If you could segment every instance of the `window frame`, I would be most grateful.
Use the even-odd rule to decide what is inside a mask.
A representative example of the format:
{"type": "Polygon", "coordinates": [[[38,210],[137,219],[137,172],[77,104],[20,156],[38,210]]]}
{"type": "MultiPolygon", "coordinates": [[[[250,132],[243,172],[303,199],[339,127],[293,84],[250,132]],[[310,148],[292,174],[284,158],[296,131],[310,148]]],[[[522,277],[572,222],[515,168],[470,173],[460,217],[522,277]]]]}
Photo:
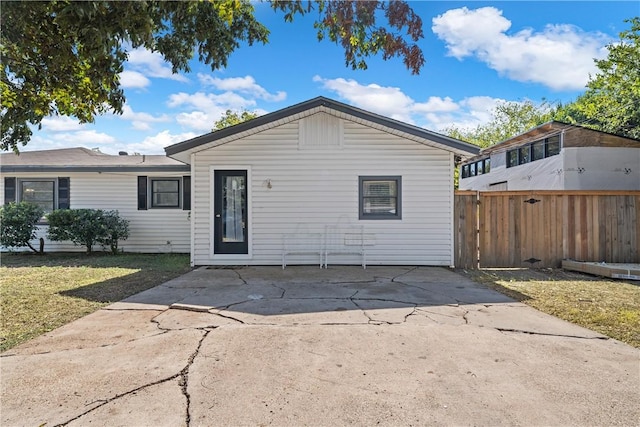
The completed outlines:
{"type": "MultiPolygon", "coordinates": [[[[387,176],[359,176],[358,181],[359,218],[359,220],[402,220],[402,176],[397,175],[391,176],[385,175],[387,176]],[[364,190],[364,183],[370,181],[394,181],[396,186],[395,205],[396,209],[396,213],[377,213],[373,214],[364,212],[365,201],[364,190]]],[[[391,198],[394,196],[388,196],[391,198]]]]}
{"type": "Polygon", "coordinates": [[[531,144],[525,144],[527,145],[520,146],[518,150],[518,165],[526,164],[531,162],[531,144]]]}
{"type": "Polygon", "coordinates": [[[490,172],[490,157],[486,157],[479,160],[469,163],[461,165],[461,173],[460,178],[465,179],[471,177],[479,176],[487,174],[490,172]]]}
{"type": "Polygon", "coordinates": [[[468,164],[464,164],[466,165],[462,165],[461,172],[461,178],[463,178],[464,179],[469,177],[470,175],[470,165],[468,164]]]}
{"type": "Polygon", "coordinates": [[[550,157],[557,155],[559,155],[562,149],[562,140],[560,136],[561,135],[555,135],[545,139],[545,158],[550,157]],[[557,145],[557,152],[553,153],[551,153],[549,149],[550,143],[554,144],[552,145],[557,145]],[[552,142],[551,140],[554,140],[557,139],[557,142],[555,141],[552,142]]]}
{"type": "Polygon", "coordinates": [[[149,199],[148,204],[149,209],[182,209],[183,185],[183,177],[148,177],[148,195],[149,199]],[[173,194],[177,193],[177,205],[156,205],[154,197],[156,193],[164,193],[173,194]],[[159,192],[154,191],[154,182],[167,181],[177,182],[178,185],[177,192],[159,192]]]}
{"type": "Polygon", "coordinates": [[[562,134],[554,134],[556,135],[534,141],[506,151],[506,167],[508,168],[541,160],[560,154],[563,147],[563,139],[562,134]],[[537,157],[533,155],[536,153],[536,147],[542,150],[542,157],[537,157]],[[549,148],[550,144],[557,148],[552,153],[549,148]],[[510,155],[515,152],[516,154],[516,158],[512,160],[510,155]],[[523,155],[523,151],[527,151],[526,158],[523,155]]]}
{"type": "MultiPolygon", "coordinates": [[[[31,182],[41,182],[52,183],[52,207],[51,211],[55,210],[58,209],[58,197],[57,193],[58,185],[58,178],[17,178],[17,187],[16,202],[24,202],[24,183],[31,182]]],[[[46,210],[45,210],[45,215],[51,212],[46,210]]],[[[30,201],[26,201],[33,204],[36,203],[30,201]]]]}
{"type": "Polygon", "coordinates": [[[518,166],[519,162],[519,148],[514,148],[516,149],[507,150],[506,167],[509,168],[513,167],[518,166]],[[515,153],[515,159],[512,159],[512,154],[515,153]]]}

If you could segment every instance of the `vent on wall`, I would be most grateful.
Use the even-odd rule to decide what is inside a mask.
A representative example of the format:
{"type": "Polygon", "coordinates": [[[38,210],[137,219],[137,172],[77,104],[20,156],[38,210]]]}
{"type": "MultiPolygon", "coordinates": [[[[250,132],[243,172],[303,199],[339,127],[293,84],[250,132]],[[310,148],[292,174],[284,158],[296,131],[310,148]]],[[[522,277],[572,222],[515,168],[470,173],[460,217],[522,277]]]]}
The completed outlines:
{"type": "Polygon", "coordinates": [[[299,149],[308,149],[337,148],[343,146],[343,124],[342,120],[338,118],[325,113],[318,113],[300,120],[299,125],[299,149]]]}

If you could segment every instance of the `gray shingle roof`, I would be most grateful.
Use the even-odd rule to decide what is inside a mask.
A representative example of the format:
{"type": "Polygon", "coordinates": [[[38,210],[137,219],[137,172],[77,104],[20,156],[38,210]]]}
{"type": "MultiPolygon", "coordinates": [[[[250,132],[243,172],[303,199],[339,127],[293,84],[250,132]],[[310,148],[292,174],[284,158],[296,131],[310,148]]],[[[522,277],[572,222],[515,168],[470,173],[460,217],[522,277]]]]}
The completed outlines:
{"type": "Polygon", "coordinates": [[[116,171],[190,171],[190,166],[162,155],[114,155],[106,154],[80,147],[60,149],[35,151],[24,151],[19,154],[11,153],[0,153],[0,171],[4,173],[13,172],[47,172],[116,171]]]}

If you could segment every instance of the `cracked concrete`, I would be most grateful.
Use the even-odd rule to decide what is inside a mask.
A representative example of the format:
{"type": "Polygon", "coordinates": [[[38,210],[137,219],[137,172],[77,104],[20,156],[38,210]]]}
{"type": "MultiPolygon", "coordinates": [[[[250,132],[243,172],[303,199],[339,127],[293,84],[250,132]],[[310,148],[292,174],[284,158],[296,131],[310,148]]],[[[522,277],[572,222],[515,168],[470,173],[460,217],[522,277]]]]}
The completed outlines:
{"type": "Polygon", "coordinates": [[[108,307],[2,354],[2,425],[240,425],[503,424],[629,425],[639,420],[640,351],[596,333],[549,316],[474,283],[446,269],[422,267],[334,267],[322,270],[312,267],[250,267],[217,269],[202,268],[108,307]]]}

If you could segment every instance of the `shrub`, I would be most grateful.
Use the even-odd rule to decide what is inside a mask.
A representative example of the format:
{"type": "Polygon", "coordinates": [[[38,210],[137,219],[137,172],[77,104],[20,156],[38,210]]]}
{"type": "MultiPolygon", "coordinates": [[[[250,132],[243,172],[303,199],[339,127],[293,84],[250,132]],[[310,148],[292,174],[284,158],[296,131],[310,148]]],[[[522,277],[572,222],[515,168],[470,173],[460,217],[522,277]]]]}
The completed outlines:
{"type": "Polygon", "coordinates": [[[128,221],[120,218],[117,211],[107,211],[92,209],[68,209],[54,211],[47,216],[49,227],[48,238],[55,241],[63,241],[68,240],[77,245],[85,245],[88,254],[92,252],[92,248],[96,244],[108,245],[115,254],[118,249],[118,240],[128,238],[128,221]]]}
{"type": "MultiPolygon", "coordinates": [[[[43,209],[37,205],[26,202],[21,202],[17,203],[10,203],[0,208],[0,243],[7,248],[28,246],[32,251],[39,253],[30,243],[30,241],[36,238],[37,224],[43,215],[43,209]]],[[[40,248],[40,254],[42,251],[43,245],[41,243],[40,248]]]]}
{"type": "Polygon", "coordinates": [[[118,244],[119,240],[126,240],[129,236],[129,221],[126,220],[120,217],[118,211],[105,211],[103,214],[103,224],[105,228],[105,235],[98,240],[103,246],[108,246],[113,254],[118,254],[118,244]]]}

